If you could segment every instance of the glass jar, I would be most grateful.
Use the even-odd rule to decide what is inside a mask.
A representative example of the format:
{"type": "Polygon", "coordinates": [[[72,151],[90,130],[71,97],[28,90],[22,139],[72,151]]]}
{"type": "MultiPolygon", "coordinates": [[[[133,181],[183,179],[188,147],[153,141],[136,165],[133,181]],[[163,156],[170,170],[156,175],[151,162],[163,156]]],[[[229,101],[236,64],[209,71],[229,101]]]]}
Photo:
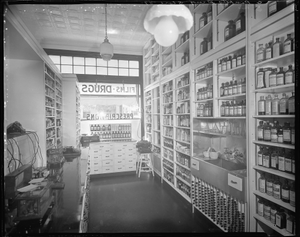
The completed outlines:
{"type": "Polygon", "coordinates": [[[293,50],[293,39],[291,38],[291,34],[287,34],[287,37],[283,44],[283,54],[292,52],[293,50]]]}
{"type": "Polygon", "coordinates": [[[237,65],[237,58],[236,54],[234,54],[232,60],[232,68],[235,68],[237,65]]]}
{"type": "Polygon", "coordinates": [[[275,94],[273,99],[272,102],[272,115],[278,115],[279,113],[279,99],[277,94],[275,94]]]}
{"type": "Polygon", "coordinates": [[[257,139],[259,140],[263,140],[264,136],[264,126],[263,121],[259,121],[259,125],[257,129],[258,129],[257,132],[257,139]]]}
{"type": "Polygon", "coordinates": [[[265,115],[265,105],[266,107],[265,102],[264,96],[260,96],[260,100],[258,102],[258,115],[265,115]]]}
{"type": "Polygon", "coordinates": [[[292,65],[290,65],[289,64],[288,69],[285,73],[285,84],[289,84],[294,83],[294,71],[292,65]]]}
{"type": "Polygon", "coordinates": [[[257,78],[256,87],[257,89],[266,88],[266,86],[264,74],[265,73],[263,68],[259,68],[258,72],[257,73],[257,78]]]}
{"type": "Polygon", "coordinates": [[[269,87],[273,87],[277,85],[277,78],[276,80],[277,74],[277,69],[275,68],[273,69],[272,70],[272,71],[269,75],[269,87]]]}
{"type": "Polygon", "coordinates": [[[273,197],[277,199],[281,199],[281,183],[278,176],[276,176],[274,181],[273,184],[273,197]]]}
{"type": "Polygon", "coordinates": [[[203,13],[202,14],[202,15],[199,20],[199,29],[203,28],[207,23],[207,13],[205,12],[203,13]]]}
{"type": "Polygon", "coordinates": [[[276,148],[274,149],[273,150],[273,151],[271,155],[271,168],[272,168],[276,170],[278,170],[278,153],[276,148]]]}
{"type": "Polygon", "coordinates": [[[291,131],[290,124],[289,122],[285,122],[284,124],[283,131],[283,143],[287,144],[291,144],[291,131]]]}
{"type": "Polygon", "coordinates": [[[266,68],[264,68],[264,79],[266,86],[267,89],[269,86],[269,79],[270,81],[269,77],[272,72],[273,69],[270,67],[266,68]]]}
{"type": "Polygon", "coordinates": [[[272,196],[273,196],[273,179],[271,174],[269,175],[267,175],[266,178],[266,191],[267,195],[272,196]]]}
{"type": "Polygon", "coordinates": [[[224,41],[226,41],[230,39],[235,36],[235,25],[233,20],[229,20],[231,21],[228,21],[228,25],[225,27],[224,32],[224,41]]]}
{"type": "Polygon", "coordinates": [[[269,147],[266,147],[265,151],[264,149],[263,158],[263,166],[267,168],[270,168],[270,162],[271,160],[270,155],[270,151],[269,147]]]}
{"type": "Polygon", "coordinates": [[[221,117],[225,116],[225,102],[222,102],[222,105],[220,107],[220,111],[221,117]]]}
{"type": "Polygon", "coordinates": [[[220,89],[220,97],[224,96],[224,83],[222,83],[220,89]]]}
{"type": "Polygon", "coordinates": [[[284,212],[282,208],[280,208],[276,214],[276,227],[278,227],[280,229],[284,229],[286,226],[286,214],[284,212]]]}
{"type": "Polygon", "coordinates": [[[288,100],[285,93],[284,94],[283,92],[282,97],[279,102],[279,113],[282,114],[288,114],[288,100]]]}
{"type": "Polygon", "coordinates": [[[290,199],[289,195],[290,193],[290,187],[289,187],[287,179],[285,179],[284,183],[283,183],[281,192],[282,194],[281,200],[284,202],[289,203],[290,199]]]}
{"type": "Polygon", "coordinates": [[[278,130],[278,122],[275,120],[272,127],[271,128],[271,142],[277,143],[278,141],[278,134],[277,136],[278,130]]]}
{"type": "Polygon", "coordinates": [[[269,121],[266,121],[266,123],[264,127],[264,141],[271,141],[271,126],[269,125],[269,121]]]}
{"type": "Polygon", "coordinates": [[[272,48],[273,46],[273,58],[279,57],[282,53],[282,44],[280,40],[280,38],[276,38],[276,41],[274,42],[272,48]]]}
{"type": "Polygon", "coordinates": [[[292,96],[289,98],[287,104],[288,102],[288,114],[295,114],[295,101],[294,90],[292,93],[292,96]]]}
{"type": "Polygon", "coordinates": [[[281,149],[278,154],[278,170],[284,172],[285,172],[285,153],[284,149],[281,149]]]}
{"type": "Polygon", "coordinates": [[[245,31],[245,12],[243,12],[245,11],[241,12],[235,21],[235,27],[236,35],[244,31],[245,31]]]}
{"type": "Polygon", "coordinates": [[[203,38],[203,40],[200,45],[200,55],[201,55],[207,52],[207,38],[203,38]]]}
{"type": "Polygon", "coordinates": [[[237,82],[235,79],[233,82],[232,93],[233,95],[237,94],[237,82]]]}
{"type": "Polygon", "coordinates": [[[257,63],[261,62],[265,60],[265,47],[264,49],[263,44],[259,44],[259,46],[256,53],[256,61],[257,63]]]}
{"type": "Polygon", "coordinates": [[[272,42],[270,42],[266,44],[265,49],[265,59],[267,60],[273,58],[272,48],[273,50],[272,46],[272,42]]]}
{"type": "Polygon", "coordinates": [[[272,115],[272,99],[271,95],[268,95],[266,99],[266,115],[272,115]]]}
{"type": "Polygon", "coordinates": [[[276,86],[284,85],[285,83],[285,76],[284,78],[285,74],[283,70],[283,67],[280,67],[278,72],[276,76],[276,86]]]}
{"type": "Polygon", "coordinates": [[[264,147],[263,146],[259,146],[259,151],[257,153],[257,165],[262,166],[263,166],[263,159],[264,147]]]}
{"type": "Polygon", "coordinates": [[[227,70],[230,70],[232,67],[232,58],[233,57],[229,56],[227,58],[227,67],[226,65],[227,70]]]}

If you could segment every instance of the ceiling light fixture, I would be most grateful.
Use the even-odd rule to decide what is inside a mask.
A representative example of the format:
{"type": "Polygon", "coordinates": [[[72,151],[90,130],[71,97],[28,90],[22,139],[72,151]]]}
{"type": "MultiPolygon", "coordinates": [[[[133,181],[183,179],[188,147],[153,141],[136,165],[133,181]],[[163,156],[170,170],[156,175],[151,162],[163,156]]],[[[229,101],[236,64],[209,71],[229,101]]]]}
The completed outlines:
{"type": "Polygon", "coordinates": [[[144,22],[144,26],[145,30],[152,34],[159,45],[166,47],[173,45],[178,39],[178,35],[187,31],[190,30],[193,24],[193,17],[189,9],[185,5],[179,4],[181,5],[155,5],[150,8],[145,17],[144,22]]]}
{"type": "Polygon", "coordinates": [[[105,4],[105,37],[104,41],[100,46],[100,56],[101,56],[103,60],[108,61],[113,57],[113,45],[111,44],[110,43],[107,36],[107,4],[105,4]]]}

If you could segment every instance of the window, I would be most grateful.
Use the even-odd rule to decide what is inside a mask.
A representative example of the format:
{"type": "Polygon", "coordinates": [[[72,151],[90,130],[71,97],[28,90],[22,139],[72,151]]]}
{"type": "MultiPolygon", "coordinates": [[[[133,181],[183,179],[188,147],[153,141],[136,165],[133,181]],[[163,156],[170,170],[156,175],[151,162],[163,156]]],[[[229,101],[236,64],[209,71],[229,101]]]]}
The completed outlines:
{"type": "Polygon", "coordinates": [[[69,73],[82,74],[99,75],[122,76],[126,76],[139,77],[139,62],[131,60],[123,60],[113,59],[109,61],[105,61],[101,58],[87,57],[75,57],[69,56],[49,55],[50,58],[57,67],[61,73],[69,73]]]}

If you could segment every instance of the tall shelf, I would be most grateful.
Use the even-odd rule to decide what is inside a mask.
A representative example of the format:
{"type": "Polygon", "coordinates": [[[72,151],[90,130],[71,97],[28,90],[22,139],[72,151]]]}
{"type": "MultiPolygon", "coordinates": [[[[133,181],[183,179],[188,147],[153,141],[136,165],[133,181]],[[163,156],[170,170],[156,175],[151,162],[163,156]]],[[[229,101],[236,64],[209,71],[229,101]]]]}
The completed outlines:
{"type": "Polygon", "coordinates": [[[261,198],[288,210],[288,215],[293,215],[295,208],[288,203],[261,192],[257,187],[262,173],[278,177],[282,180],[289,180],[290,184],[295,181],[295,175],[281,170],[269,168],[257,163],[257,155],[260,147],[268,147],[294,151],[294,144],[277,143],[257,139],[256,131],[260,121],[273,123],[276,119],[280,124],[287,122],[294,126],[295,116],[291,114],[263,115],[257,113],[257,105],[260,96],[264,96],[285,93],[289,99],[295,84],[291,83],[267,88],[257,88],[256,84],[258,68],[277,67],[284,67],[284,72],[290,64],[294,69],[294,52],[289,52],[261,62],[255,62],[256,49],[260,43],[264,45],[278,36],[283,43],[288,33],[294,39],[294,4],[290,5],[268,17],[268,7],[278,3],[274,1],[264,4],[198,4],[188,5],[194,19],[194,24],[190,31],[180,35],[176,43],[168,48],[160,47],[160,54],[161,76],[160,81],[147,84],[145,91],[158,83],[161,89],[161,102],[162,175],[163,180],[171,186],[188,201],[192,203],[192,211],[198,210],[225,232],[265,232],[269,234],[276,232],[282,235],[296,235],[285,228],[279,229],[267,219],[257,213],[257,199],[261,198]],[[187,86],[178,85],[179,80],[187,73],[190,80],[187,86]],[[236,32],[231,34],[228,30],[229,21],[233,21],[236,32]],[[184,191],[189,190],[188,195],[184,194],[177,184],[187,186],[184,191]],[[184,112],[179,111],[188,104],[191,110],[184,112]],[[184,162],[183,157],[189,159],[189,164],[184,162]],[[186,153],[186,147],[190,147],[190,152],[186,153]],[[189,95],[184,88],[188,89],[189,95]]]}
{"type": "MultiPolygon", "coordinates": [[[[249,154],[251,158],[249,170],[250,178],[254,184],[249,186],[250,211],[250,230],[254,230],[263,231],[269,234],[276,232],[284,236],[288,236],[295,235],[295,229],[286,218],[295,217],[295,191],[292,190],[295,184],[295,162],[294,158],[295,152],[295,145],[293,128],[295,124],[295,105],[291,97],[295,89],[294,78],[285,73],[283,82],[282,84],[279,76],[272,76],[270,68],[275,68],[277,72],[281,66],[286,72],[290,64],[294,70],[295,64],[294,46],[292,42],[283,45],[289,33],[294,39],[294,5],[292,4],[270,16],[254,8],[250,8],[250,14],[258,16],[253,21],[251,27],[249,41],[251,45],[249,49],[252,56],[250,60],[249,75],[254,79],[249,85],[254,96],[251,99],[252,110],[250,110],[250,123],[249,154]],[[257,53],[260,43],[265,47],[270,42],[275,42],[277,37],[282,45],[279,54],[274,51],[262,55],[257,53]],[[282,212],[282,217],[285,218],[281,225],[279,212],[282,212]],[[286,128],[285,123],[289,123],[292,128],[286,128]],[[282,98],[285,94],[287,98],[287,102],[282,98]],[[278,96],[278,105],[274,95],[278,96]],[[283,135],[279,135],[282,128],[283,135]],[[260,127],[261,123],[266,126],[260,127]],[[276,21],[276,25],[271,23],[276,21]],[[266,82],[261,85],[261,81],[266,82]],[[261,103],[265,99],[265,104],[261,103]],[[266,124],[271,124],[268,128],[266,124]]],[[[262,6],[265,10],[268,7],[266,3],[262,6]]]]}
{"type": "Polygon", "coordinates": [[[62,112],[63,102],[62,85],[62,81],[56,74],[55,79],[56,89],[56,116],[55,120],[56,128],[56,144],[57,148],[61,148],[62,146],[62,131],[63,127],[62,120],[62,112]]]}
{"type": "Polygon", "coordinates": [[[63,124],[68,126],[64,126],[63,133],[62,132],[63,142],[64,146],[72,146],[76,148],[80,148],[80,94],[78,86],[78,80],[76,75],[72,74],[64,74],[62,79],[64,99],[63,106],[63,124]]]}

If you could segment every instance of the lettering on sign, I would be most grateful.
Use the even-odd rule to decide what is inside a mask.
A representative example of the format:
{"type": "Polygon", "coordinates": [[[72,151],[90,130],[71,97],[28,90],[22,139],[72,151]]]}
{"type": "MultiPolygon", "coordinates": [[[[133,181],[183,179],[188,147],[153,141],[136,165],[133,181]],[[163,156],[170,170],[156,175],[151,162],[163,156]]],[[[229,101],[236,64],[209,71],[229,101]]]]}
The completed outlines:
{"type": "Polygon", "coordinates": [[[79,86],[80,94],[100,95],[136,95],[136,86],[131,84],[115,84],[109,85],[111,84],[97,83],[80,83],[78,84],[79,86]]]}
{"type": "Polygon", "coordinates": [[[111,114],[107,114],[104,116],[100,116],[97,114],[87,114],[87,115],[86,119],[89,120],[123,120],[121,119],[128,120],[133,119],[133,113],[115,113],[111,114]]]}

